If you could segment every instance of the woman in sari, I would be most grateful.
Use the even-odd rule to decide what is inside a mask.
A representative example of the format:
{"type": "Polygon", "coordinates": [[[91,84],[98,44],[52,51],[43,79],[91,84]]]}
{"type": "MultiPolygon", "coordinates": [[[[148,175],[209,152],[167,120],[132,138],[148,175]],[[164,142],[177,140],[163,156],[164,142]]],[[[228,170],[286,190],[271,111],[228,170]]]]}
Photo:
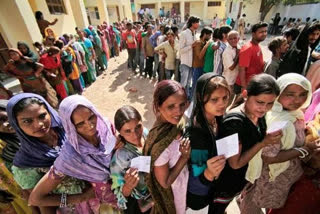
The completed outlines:
{"type": "Polygon", "coordinates": [[[50,83],[56,90],[56,91],[60,98],[62,100],[68,96],[67,93],[65,86],[64,87],[65,74],[62,67],[60,53],[60,49],[57,47],[51,46],[48,50],[46,54],[42,55],[40,59],[40,63],[43,64],[44,68],[46,72],[46,77],[50,83]]]}
{"type": "Polygon", "coordinates": [[[95,62],[97,66],[96,67],[97,75],[99,76],[105,68],[104,66],[108,66],[103,64],[105,60],[103,59],[105,56],[102,47],[102,42],[96,30],[96,29],[93,28],[93,26],[89,26],[89,28],[92,33],[93,40],[93,44],[96,56],[96,60],[95,62]]]}
{"type": "Polygon", "coordinates": [[[83,213],[112,213],[117,207],[117,201],[115,196],[111,190],[110,173],[109,166],[111,159],[111,155],[115,145],[116,141],[112,124],[99,113],[95,108],[92,103],[82,96],[76,95],[72,95],[61,102],[59,110],[62,120],[63,125],[67,133],[68,141],[64,146],[59,156],[55,162],[49,173],[44,176],[31,194],[29,202],[34,205],[64,206],[68,204],[73,204],[83,200],[83,197],[69,196],[62,194],[61,197],[56,197],[49,194],[56,186],[60,184],[63,178],[67,176],[87,181],[91,183],[92,188],[88,189],[86,196],[90,196],[95,199],[88,201],[91,210],[83,213]]]}
{"type": "MultiPolygon", "coordinates": [[[[67,141],[66,135],[62,125],[61,120],[56,111],[39,95],[28,93],[23,93],[17,95],[10,99],[7,107],[7,111],[10,124],[14,129],[20,141],[21,146],[19,150],[15,155],[12,168],[13,176],[15,180],[23,190],[29,194],[43,176],[53,164],[55,160],[58,156],[61,148],[67,141]]],[[[83,182],[68,177],[60,187],[54,190],[55,193],[65,192],[63,193],[74,194],[81,193],[84,186],[83,182]]],[[[39,207],[41,212],[46,213],[55,212],[56,207],[49,207],[45,206],[39,207]]],[[[37,207],[32,207],[34,212],[38,213],[39,211],[37,207]]]]}
{"type": "Polygon", "coordinates": [[[144,178],[145,173],[139,172],[135,169],[130,167],[132,159],[141,156],[143,147],[148,133],[147,129],[143,127],[140,114],[133,106],[124,106],[117,110],[115,116],[114,123],[117,130],[120,134],[119,136],[125,147],[117,149],[114,154],[110,166],[112,181],[112,188],[118,200],[118,206],[123,209],[125,214],[137,214],[148,213],[153,204],[150,198],[148,199],[149,193],[144,178]],[[147,201],[143,206],[142,201],[147,201]]]}
{"type": "Polygon", "coordinates": [[[94,65],[94,59],[96,58],[94,48],[93,50],[93,45],[90,39],[86,38],[83,31],[78,30],[77,32],[79,36],[79,40],[78,41],[81,45],[85,52],[85,61],[87,68],[87,72],[82,72],[84,79],[86,85],[90,85],[92,83],[96,80],[96,71],[94,65]]]}
{"type": "Polygon", "coordinates": [[[23,197],[23,193],[21,188],[19,186],[14,180],[12,173],[10,172],[12,164],[15,154],[18,150],[20,146],[19,141],[15,133],[14,129],[10,126],[6,111],[6,107],[9,100],[0,100],[0,151],[1,155],[0,160],[0,213],[9,214],[31,214],[31,209],[28,207],[27,202],[23,197]]]}
{"type": "Polygon", "coordinates": [[[155,89],[153,97],[153,109],[157,116],[157,120],[148,135],[143,151],[144,155],[151,156],[151,167],[150,172],[146,177],[148,188],[152,196],[154,202],[154,206],[151,213],[160,214],[164,214],[168,213],[173,214],[184,214],[186,210],[186,200],[188,177],[188,172],[187,163],[189,159],[191,149],[188,139],[183,138],[183,123],[181,121],[184,113],[188,106],[187,96],[185,90],[178,82],[170,80],[166,80],[158,83],[155,89]]]}
{"type": "Polygon", "coordinates": [[[11,76],[15,77],[19,79],[21,88],[25,92],[30,92],[38,94],[44,97],[53,107],[57,107],[58,103],[58,100],[56,96],[56,92],[42,75],[43,69],[43,65],[42,65],[24,57],[20,51],[16,49],[9,49],[9,55],[10,59],[8,64],[4,67],[4,71],[11,76]]]}
{"type": "Polygon", "coordinates": [[[33,62],[38,62],[39,58],[39,56],[37,54],[30,50],[30,48],[27,44],[27,43],[19,41],[17,44],[17,47],[23,55],[24,56],[29,58],[32,59],[33,62]]]}

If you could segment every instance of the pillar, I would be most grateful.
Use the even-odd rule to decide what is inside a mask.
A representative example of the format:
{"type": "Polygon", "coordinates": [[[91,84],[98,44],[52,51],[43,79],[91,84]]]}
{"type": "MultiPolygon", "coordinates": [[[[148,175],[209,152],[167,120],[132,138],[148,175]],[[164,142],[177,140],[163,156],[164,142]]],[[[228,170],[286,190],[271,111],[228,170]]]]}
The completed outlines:
{"type": "Polygon", "coordinates": [[[32,43],[37,42],[35,41],[42,42],[42,37],[33,12],[29,3],[28,0],[0,0],[0,30],[3,37],[8,47],[16,47],[18,41],[23,41],[27,43],[30,47],[30,48],[34,50],[32,43]]]}
{"type": "Polygon", "coordinates": [[[119,4],[117,4],[118,9],[119,7],[119,11],[120,21],[121,21],[125,18],[124,13],[123,5],[121,1],[120,0],[119,4]]]}
{"type": "Polygon", "coordinates": [[[85,7],[84,2],[83,0],[71,0],[70,2],[74,18],[75,21],[78,28],[82,29],[88,26],[89,24],[87,16],[85,7]]]}
{"type": "Polygon", "coordinates": [[[97,0],[97,5],[99,13],[100,18],[100,22],[101,24],[105,21],[109,24],[110,24],[109,21],[109,17],[107,8],[107,4],[105,0],[97,0]]]}
{"type": "Polygon", "coordinates": [[[157,12],[156,10],[155,14],[158,18],[160,14],[159,15],[160,9],[162,7],[161,2],[162,1],[158,1],[157,4],[157,12]]]}
{"type": "Polygon", "coordinates": [[[206,18],[207,20],[208,6],[208,0],[204,0],[203,3],[204,3],[203,8],[203,20],[205,23],[206,18]]]}
{"type": "Polygon", "coordinates": [[[180,2],[180,8],[181,22],[183,23],[186,21],[184,20],[185,14],[185,1],[183,0],[181,1],[180,2]]]}

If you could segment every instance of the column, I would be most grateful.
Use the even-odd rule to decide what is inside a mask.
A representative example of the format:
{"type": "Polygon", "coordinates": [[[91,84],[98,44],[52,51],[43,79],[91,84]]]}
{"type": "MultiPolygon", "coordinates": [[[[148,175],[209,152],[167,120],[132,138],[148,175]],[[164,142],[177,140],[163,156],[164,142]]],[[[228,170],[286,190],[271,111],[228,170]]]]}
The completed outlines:
{"type": "Polygon", "coordinates": [[[125,18],[124,14],[123,5],[121,1],[120,1],[118,5],[117,3],[118,9],[119,7],[119,11],[120,21],[121,21],[125,18]]]}
{"type": "Polygon", "coordinates": [[[159,17],[160,13],[159,15],[160,9],[162,7],[161,2],[160,0],[157,2],[157,11],[155,13],[156,17],[159,17]]]}
{"type": "Polygon", "coordinates": [[[203,7],[203,21],[205,22],[207,20],[208,6],[208,0],[204,0],[203,3],[204,4],[203,7]]]}
{"type": "Polygon", "coordinates": [[[181,22],[183,23],[186,21],[184,20],[185,14],[185,1],[183,0],[180,2],[180,10],[181,22]]]}
{"type": "Polygon", "coordinates": [[[0,31],[8,47],[16,47],[17,41],[23,41],[29,44],[31,49],[35,50],[31,44],[37,41],[39,42],[42,41],[42,36],[41,34],[32,10],[28,0],[0,0],[0,31]]]}
{"type": "Polygon", "coordinates": [[[85,7],[84,2],[83,0],[71,0],[70,2],[74,18],[75,21],[78,28],[82,29],[88,26],[89,24],[87,16],[85,7]]]}
{"type": "Polygon", "coordinates": [[[110,24],[109,21],[109,17],[107,8],[107,4],[105,0],[97,0],[97,4],[100,18],[100,22],[101,24],[105,21],[109,24],[110,24]]]}

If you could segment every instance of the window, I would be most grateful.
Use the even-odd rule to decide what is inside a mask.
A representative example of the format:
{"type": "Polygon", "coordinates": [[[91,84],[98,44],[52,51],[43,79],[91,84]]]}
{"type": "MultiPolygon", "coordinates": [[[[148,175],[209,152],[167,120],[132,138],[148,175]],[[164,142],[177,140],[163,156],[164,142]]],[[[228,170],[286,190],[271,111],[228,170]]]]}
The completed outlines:
{"type": "Polygon", "coordinates": [[[208,7],[221,6],[221,1],[209,1],[208,3],[208,7]]]}
{"type": "Polygon", "coordinates": [[[96,7],[94,8],[95,12],[96,19],[100,19],[98,8],[99,7],[96,7]]]}
{"type": "Polygon", "coordinates": [[[141,9],[147,8],[151,9],[155,9],[155,4],[142,4],[141,7],[141,9]]]}
{"type": "Polygon", "coordinates": [[[233,12],[232,11],[232,8],[233,2],[232,1],[230,2],[229,13],[233,12]]]}
{"type": "Polygon", "coordinates": [[[47,5],[49,10],[51,14],[62,14],[62,13],[66,14],[66,11],[63,0],[46,0],[47,5]]]}

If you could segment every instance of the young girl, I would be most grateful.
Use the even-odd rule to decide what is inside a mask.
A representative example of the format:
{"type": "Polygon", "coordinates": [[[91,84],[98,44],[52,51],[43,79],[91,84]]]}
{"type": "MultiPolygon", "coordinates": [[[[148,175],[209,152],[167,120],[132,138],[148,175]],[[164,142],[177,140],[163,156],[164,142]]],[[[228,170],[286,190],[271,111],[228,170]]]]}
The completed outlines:
{"type": "Polygon", "coordinates": [[[266,134],[266,121],[264,116],[272,107],[275,100],[279,93],[279,88],[276,83],[275,79],[271,76],[266,74],[255,75],[249,83],[246,90],[243,91],[244,103],[228,112],[223,121],[223,126],[219,131],[219,137],[225,137],[237,133],[239,138],[239,150],[238,154],[229,158],[224,168],[214,186],[214,196],[213,203],[209,208],[209,213],[221,213],[223,214],[230,201],[242,190],[246,183],[245,177],[248,166],[248,162],[263,148],[268,145],[278,143],[282,135],[281,130],[271,134],[266,134]]]}
{"type": "Polygon", "coordinates": [[[142,150],[148,133],[147,129],[143,127],[140,114],[133,106],[124,106],[117,110],[115,116],[114,123],[117,130],[120,134],[120,139],[125,143],[124,147],[117,150],[113,156],[110,166],[112,181],[113,181],[112,188],[117,197],[119,207],[124,210],[124,213],[132,214],[139,213],[144,213],[153,206],[151,200],[148,207],[142,207],[138,202],[144,200],[149,194],[144,178],[144,173],[139,172],[135,169],[130,167],[132,159],[142,155],[142,150]]]}
{"type": "Polygon", "coordinates": [[[280,121],[287,121],[287,125],[284,127],[280,145],[274,145],[266,147],[252,161],[252,165],[247,169],[252,172],[252,176],[248,177],[252,184],[248,184],[247,188],[242,193],[243,198],[240,209],[242,213],[260,213],[262,208],[279,208],[284,205],[291,186],[300,178],[303,173],[300,159],[304,158],[311,153],[316,144],[308,144],[304,145],[305,139],[305,126],[304,115],[302,110],[309,106],[312,96],[311,85],[309,81],[301,75],[293,73],[289,73],[280,77],[277,81],[280,88],[280,94],[273,107],[266,117],[268,126],[280,121]]]}
{"type": "Polygon", "coordinates": [[[222,156],[217,156],[217,151],[215,142],[222,123],[222,117],[224,114],[227,107],[230,94],[230,90],[226,81],[223,77],[215,75],[211,72],[203,75],[198,79],[197,84],[194,106],[190,120],[190,127],[187,129],[190,136],[191,148],[191,169],[189,177],[187,201],[188,207],[196,210],[206,207],[212,201],[211,188],[212,185],[224,167],[225,163],[225,158],[222,156]]]}
{"type": "Polygon", "coordinates": [[[187,97],[185,90],[179,83],[171,80],[164,80],[157,84],[156,88],[153,95],[153,105],[154,111],[157,115],[157,119],[147,138],[143,153],[146,155],[151,156],[151,168],[150,172],[147,176],[147,184],[155,204],[152,213],[167,214],[165,213],[176,214],[183,214],[186,210],[186,197],[188,177],[188,170],[186,165],[189,158],[191,147],[190,149],[189,140],[182,139],[182,131],[183,125],[179,122],[183,116],[184,112],[188,106],[187,97]]]}
{"type": "Polygon", "coordinates": [[[30,195],[29,203],[32,205],[43,206],[55,206],[66,207],[70,205],[76,205],[76,210],[80,213],[93,213],[95,214],[100,212],[113,213],[113,208],[117,208],[115,196],[111,190],[109,166],[111,158],[111,153],[115,145],[116,139],[114,135],[114,131],[110,121],[106,120],[98,113],[93,104],[83,97],[78,95],[72,95],[67,98],[60,104],[59,111],[68,139],[61,151],[53,166],[50,170],[39,182],[30,195]],[[68,176],[89,182],[91,187],[85,190],[80,194],[72,194],[68,195],[63,193],[57,196],[49,193],[58,186],[68,176]]]}

